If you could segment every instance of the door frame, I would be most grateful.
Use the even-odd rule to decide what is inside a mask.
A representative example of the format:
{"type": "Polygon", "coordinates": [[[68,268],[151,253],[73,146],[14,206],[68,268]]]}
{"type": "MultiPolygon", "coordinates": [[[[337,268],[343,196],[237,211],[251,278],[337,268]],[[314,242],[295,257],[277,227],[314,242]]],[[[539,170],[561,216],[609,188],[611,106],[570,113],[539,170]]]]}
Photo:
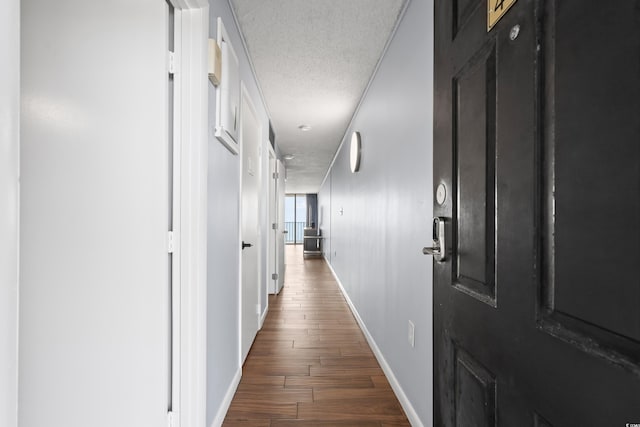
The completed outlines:
{"type": "Polygon", "coordinates": [[[18,389],[19,291],[20,197],[20,67],[20,2],[16,0],[5,2],[0,16],[2,39],[0,39],[0,57],[3,67],[0,71],[2,92],[0,99],[0,116],[5,117],[0,123],[0,133],[7,136],[7,140],[0,143],[4,153],[0,161],[0,191],[3,197],[10,195],[12,200],[9,206],[3,205],[3,211],[0,215],[0,253],[4,254],[0,262],[0,303],[3,321],[0,325],[0,341],[5,344],[0,350],[0,377],[6,378],[0,386],[0,424],[9,427],[18,427],[18,389]]]}
{"type": "Polygon", "coordinates": [[[286,166],[280,159],[276,159],[276,171],[277,175],[276,190],[277,206],[276,210],[277,214],[276,243],[276,256],[278,279],[276,283],[276,288],[275,293],[279,294],[283,287],[286,268],[285,261],[286,240],[284,236],[284,231],[286,230],[284,218],[284,209],[286,193],[285,188],[286,166]]]}
{"type": "Polygon", "coordinates": [[[207,45],[209,30],[209,5],[207,0],[169,0],[175,9],[174,131],[173,174],[173,241],[171,313],[172,356],[171,361],[171,405],[167,423],[172,427],[206,425],[206,264],[207,249],[206,234],[207,172],[207,126],[208,120],[207,83],[207,45]]]}

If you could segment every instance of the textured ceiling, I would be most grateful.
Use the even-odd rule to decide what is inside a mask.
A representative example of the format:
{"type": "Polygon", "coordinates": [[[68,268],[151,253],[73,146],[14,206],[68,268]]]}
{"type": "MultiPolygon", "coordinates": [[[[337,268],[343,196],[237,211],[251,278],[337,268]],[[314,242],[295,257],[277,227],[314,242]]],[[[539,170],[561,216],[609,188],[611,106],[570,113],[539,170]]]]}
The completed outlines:
{"type": "Polygon", "coordinates": [[[406,0],[230,0],[243,35],[276,133],[276,141],[283,155],[292,154],[296,158],[286,161],[287,173],[286,192],[291,193],[313,193],[317,192],[358,104],[400,16],[406,0]],[[303,124],[311,126],[311,131],[303,132],[298,127],[303,124]]]}

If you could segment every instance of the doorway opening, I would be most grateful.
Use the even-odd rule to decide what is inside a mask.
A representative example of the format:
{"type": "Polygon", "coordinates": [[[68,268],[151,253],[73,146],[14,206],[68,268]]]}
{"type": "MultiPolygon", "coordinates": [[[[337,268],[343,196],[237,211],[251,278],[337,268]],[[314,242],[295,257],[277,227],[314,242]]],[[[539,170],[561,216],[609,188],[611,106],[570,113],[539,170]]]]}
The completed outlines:
{"type": "Polygon", "coordinates": [[[285,244],[303,244],[304,229],[307,224],[307,195],[303,194],[287,194],[285,198],[285,244]]]}
{"type": "Polygon", "coordinates": [[[285,242],[288,244],[303,244],[305,239],[305,235],[309,236],[310,230],[316,230],[317,218],[317,194],[287,194],[285,200],[284,212],[285,230],[285,242]]]}

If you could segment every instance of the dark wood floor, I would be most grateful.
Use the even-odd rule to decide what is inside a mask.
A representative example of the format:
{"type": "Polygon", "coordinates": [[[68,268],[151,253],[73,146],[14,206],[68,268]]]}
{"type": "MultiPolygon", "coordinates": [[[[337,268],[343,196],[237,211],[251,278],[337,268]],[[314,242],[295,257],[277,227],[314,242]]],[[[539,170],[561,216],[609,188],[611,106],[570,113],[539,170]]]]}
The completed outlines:
{"type": "Polygon", "coordinates": [[[285,426],[411,426],[338,288],[337,284],[325,262],[319,259],[303,260],[301,246],[287,246],[285,285],[279,296],[271,296],[269,312],[263,328],[258,334],[243,368],[243,376],[224,422],[224,426],[280,427],[285,426]]]}

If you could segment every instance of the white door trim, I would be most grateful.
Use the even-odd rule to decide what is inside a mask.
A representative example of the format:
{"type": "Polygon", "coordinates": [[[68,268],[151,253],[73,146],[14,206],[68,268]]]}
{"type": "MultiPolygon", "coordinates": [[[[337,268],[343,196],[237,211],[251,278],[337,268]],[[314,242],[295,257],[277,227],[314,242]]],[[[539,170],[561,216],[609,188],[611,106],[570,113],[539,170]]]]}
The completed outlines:
{"type": "Polygon", "coordinates": [[[283,287],[286,268],[284,254],[286,245],[284,235],[285,228],[284,215],[284,207],[286,194],[284,185],[286,174],[286,168],[283,162],[278,158],[276,162],[277,166],[278,179],[276,185],[276,194],[278,199],[277,204],[277,222],[278,226],[277,233],[277,259],[278,265],[277,270],[278,276],[278,280],[276,284],[276,294],[279,294],[283,287]]]}
{"type": "Polygon", "coordinates": [[[209,8],[207,0],[170,0],[175,9],[175,54],[176,70],[174,76],[175,93],[174,112],[174,212],[173,226],[174,236],[172,311],[172,406],[169,421],[171,427],[204,427],[206,423],[206,269],[207,244],[206,240],[207,178],[207,116],[208,112],[207,93],[207,44],[209,29],[209,8]]]}
{"type": "Polygon", "coordinates": [[[0,425],[11,427],[18,427],[18,343],[19,284],[20,192],[19,178],[20,174],[20,1],[11,0],[3,3],[3,8],[0,12],[0,76],[0,133],[2,137],[0,144],[0,193],[3,200],[0,215],[0,278],[0,342],[0,379],[0,425]]]}
{"type": "Polygon", "coordinates": [[[242,349],[243,319],[243,280],[242,276],[243,270],[243,262],[241,242],[243,238],[242,227],[242,219],[243,199],[242,194],[244,182],[243,177],[243,158],[244,154],[243,131],[243,124],[242,122],[244,115],[242,108],[242,98],[244,91],[244,82],[241,80],[240,118],[239,133],[239,149],[238,153],[239,159],[239,166],[238,171],[239,177],[238,182],[239,184],[238,189],[239,193],[238,202],[238,237],[237,241],[238,261],[238,272],[237,276],[238,280],[238,332],[237,343],[238,365],[242,376],[242,369],[244,362],[242,349]]]}

